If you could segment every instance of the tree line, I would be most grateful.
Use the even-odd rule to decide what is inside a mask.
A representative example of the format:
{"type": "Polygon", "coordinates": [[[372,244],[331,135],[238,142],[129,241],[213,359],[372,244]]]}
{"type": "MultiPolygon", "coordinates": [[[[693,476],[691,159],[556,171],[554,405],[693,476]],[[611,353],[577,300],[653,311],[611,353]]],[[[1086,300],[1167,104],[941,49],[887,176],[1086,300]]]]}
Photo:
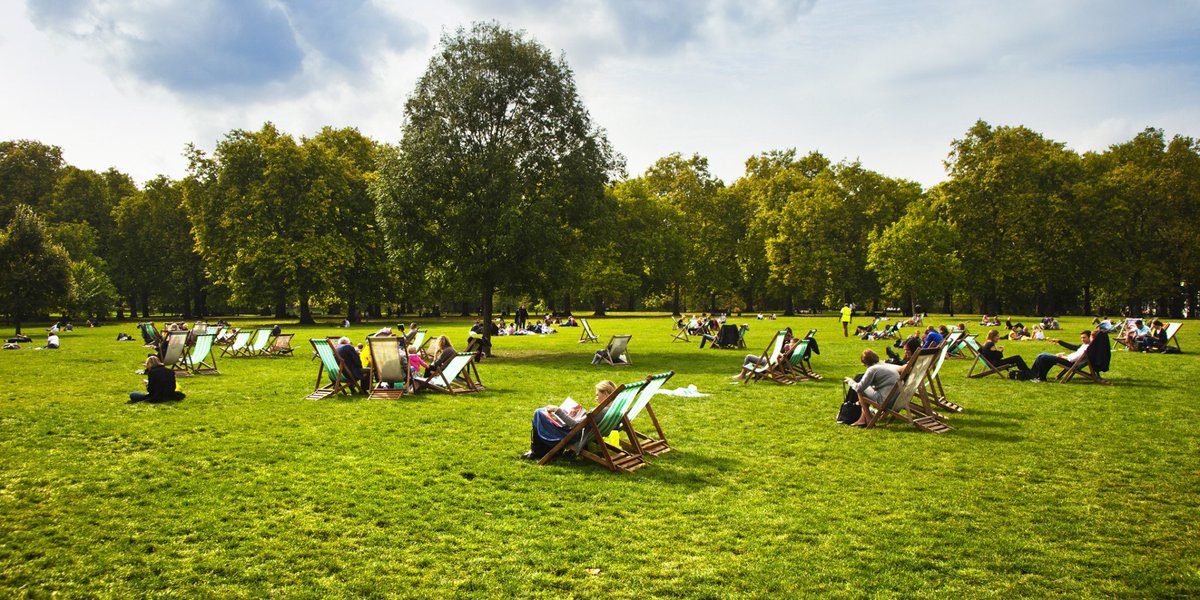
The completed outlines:
{"type": "Polygon", "coordinates": [[[0,141],[0,295],[0,311],[15,322],[56,311],[79,318],[164,313],[189,317],[248,312],[312,322],[314,308],[350,318],[422,311],[491,314],[524,302],[545,311],[668,310],[818,310],[851,302],[868,309],[925,307],[950,312],[1064,314],[1154,310],[1161,315],[1195,314],[1200,263],[1200,147],[1194,139],[1148,128],[1124,143],[1082,154],[1023,126],[994,126],[980,120],[949,146],[946,180],[930,188],[870,170],[858,162],[834,162],[818,152],[767,151],[747,159],[745,175],[728,184],[711,174],[704,156],[671,154],[632,178],[578,97],[569,66],[524,33],[481,24],[448,33],[406,103],[402,139],[395,145],[378,142],[351,128],[327,128],[299,140],[268,122],[256,131],[230,130],[210,154],[188,145],[188,172],[180,180],[161,176],[139,185],[116,168],[100,173],[66,164],[60,147],[34,140],[0,141]]]}

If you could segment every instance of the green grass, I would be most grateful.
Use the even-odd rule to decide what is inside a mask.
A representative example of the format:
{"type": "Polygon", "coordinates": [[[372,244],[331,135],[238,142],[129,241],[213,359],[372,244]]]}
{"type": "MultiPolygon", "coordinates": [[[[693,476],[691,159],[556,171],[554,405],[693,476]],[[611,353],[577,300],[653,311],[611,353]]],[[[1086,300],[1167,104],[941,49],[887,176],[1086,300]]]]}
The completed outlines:
{"type": "MultiPolygon", "coordinates": [[[[923,434],[899,425],[869,431],[834,425],[843,377],[858,372],[857,354],[865,344],[881,350],[884,343],[842,338],[831,317],[751,321],[750,352],[762,352],[775,327],[818,328],[822,353],[812,363],[825,380],[784,387],[770,383],[729,385],[744,353],[670,342],[666,317],[589,319],[604,342],[614,333],[632,333],[630,368],[590,366],[597,344],[577,344],[578,328],[545,337],[496,338],[496,358],[480,364],[485,393],[452,397],[427,393],[391,402],[349,398],[307,402],[317,371],[303,340],[343,330],[289,326],[300,349],[292,359],[218,359],[222,375],[180,378],[188,399],[171,405],[125,405],[146,352],[138,342],[113,342],[118,330],[139,336],[132,323],[65,333],[62,351],[0,352],[0,596],[324,596],[709,597],[746,596],[958,596],[1183,597],[1200,595],[1200,546],[1195,516],[1200,500],[1196,388],[1200,326],[1188,322],[1180,332],[1184,355],[1114,354],[1110,386],[965,379],[968,361],[948,362],[942,374],[950,399],[966,407],[947,435],[923,434]],[[586,460],[562,460],[544,468],[516,458],[527,449],[532,410],[567,396],[590,401],[597,380],[632,381],[668,368],[678,371],[668,387],[695,384],[708,398],[656,398],[654,406],[675,449],[632,475],[613,474],[586,460]]],[[[468,323],[446,320],[425,323],[462,344],[468,323]]],[[[1007,349],[1031,359],[1050,344],[1010,341],[1007,349]]],[[[1086,321],[1067,319],[1062,337],[1072,339],[1086,321]]],[[[378,327],[351,328],[355,342],[378,327]]]]}

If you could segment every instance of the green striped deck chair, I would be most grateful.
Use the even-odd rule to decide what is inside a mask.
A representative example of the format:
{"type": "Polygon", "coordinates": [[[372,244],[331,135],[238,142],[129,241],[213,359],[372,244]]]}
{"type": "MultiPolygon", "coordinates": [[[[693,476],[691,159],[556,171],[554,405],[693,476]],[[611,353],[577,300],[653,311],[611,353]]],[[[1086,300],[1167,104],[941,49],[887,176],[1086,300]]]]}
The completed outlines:
{"type": "Polygon", "coordinates": [[[581,336],[579,343],[592,342],[598,342],[599,336],[593,333],[588,322],[585,318],[580,318],[579,320],[582,329],[581,336]]]}
{"type": "Polygon", "coordinates": [[[875,410],[868,420],[866,427],[870,428],[898,419],[908,423],[922,431],[934,433],[945,433],[952,429],[932,410],[927,392],[923,386],[929,371],[937,360],[940,350],[935,348],[920,349],[904,366],[899,378],[881,402],[877,403],[864,396],[861,397],[875,410]]]}
{"type": "Polygon", "coordinates": [[[145,347],[156,347],[161,343],[162,338],[153,322],[147,322],[138,324],[138,327],[141,333],[145,347]]]}
{"type": "Polygon", "coordinates": [[[163,365],[173,370],[179,375],[189,375],[188,368],[185,356],[186,346],[186,341],[189,334],[187,331],[169,331],[166,340],[165,349],[161,358],[163,365]]]}
{"type": "Polygon", "coordinates": [[[742,367],[751,370],[745,381],[755,381],[765,378],[770,378],[781,384],[788,382],[785,380],[781,380],[775,377],[781,367],[779,361],[785,341],[787,330],[779,330],[756,363],[748,363],[742,367]]]}
{"type": "Polygon", "coordinates": [[[648,377],[644,386],[626,415],[624,425],[627,433],[628,441],[622,442],[622,447],[634,454],[656,456],[669,452],[671,448],[661,426],[650,403],[651,399],[674,374],[674,370],[652,375],[648,377]],[[648,415],[658,437],[637,431],[633,424],[636,419],[643,411],[648,415]]]}
{"type": "Polygon", "coordinates": [[[247,349],[246,356],[261,356],[267,353],[272,334],[273,327],[258,328],[253,340],[247,349]]]}
{"type": "Polygon", "coordinates": [[[336,394],[359,394],[358,384],[352,377],[327,339],[310,339],[311,344],[317,356],[320,360],[314,391],[305,397],[305,399],[323,399],[336,394]],[[327,379],[328,383],[322,386],[322,379],[327,379]]]}
{"type": "Polygon", "coordinates": [[[486,389],[480,381],[475,361],[476,353],[470,353],[464,352],[457,355],[443,366],[440,370],[423,377],[413,376],[413,390],[418,391],[429,388],[445,393],[456,394],[477,392],[486,389]]]}
{"type": "Polygon", "coordinates": [[[811,336],[806,336],[796,346],[790,356],[784,363],[787,367],[781,376],[789,379],[795,382],[807,380],[811,380],[815,381],[824,378],[812,369],[810,360],[805,359],[805,355],[808,353],[811,342],[811,336]]]}
{"type": "Polygon", "coordinates": [[[569,449],[576,454],[598,463],[615,472],[632,472],[646,465],[643,457],[611,446],[604,441],[605,437],[624,421],[639,392],[648,382],[645,380],[621,385],[592,410],[557,444],[539,460],[539,464],[546,465],[565,450],[569,449]],[[595,450],[590,449],[594,444],[595,450]]]}
{"type": "Polygon", "coordinates": [[[196,335],[191,354],[186,358],[186,365],[192,374],[219,374],[216,364],[216,356],[214,350],[215,333],[202,333],[196,335]]]}
{"type": "Polygon", "coordinates": [[[952,349],[958,347],[966,336],[963,332],[957,331],[949,334],[938,348],[939,352],[933,367],[929,371],[924,384],[930,400],[934,404],[946,410],[954,412],[962,412],[962,407],[948,400],[945,390],[939,375],[941,369],[946,360],[950,357],[952,349]]]}
{"type": "Polygon", "coordinates": [[[366,341],[370,350],[372,379],[368,394],[368,399],[400,399],[409,385],[409,365],[407,352],[402,343],[402,338],[394,336],[369,336],[366,341]]]}
{"type": "Polygon", "coordinates": [[[239,330],[231,343],[222,349],[222,356],[240,356],[245,354],[252,334],[252,332],[245,330],[239,330]]]}

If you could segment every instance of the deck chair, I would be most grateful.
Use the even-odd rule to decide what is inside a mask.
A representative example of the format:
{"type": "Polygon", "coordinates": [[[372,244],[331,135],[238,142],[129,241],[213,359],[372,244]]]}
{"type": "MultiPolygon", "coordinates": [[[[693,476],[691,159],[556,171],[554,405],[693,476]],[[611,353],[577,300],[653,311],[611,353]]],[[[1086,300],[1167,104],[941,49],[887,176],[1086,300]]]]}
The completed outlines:
{"type": "Polygon", "coordinates": [[[877,403],[867,398],[867,402],[875,411],[868,420],[866,427],[870,428],[898,419],[906,422],[923,431],[934,433],[945,433],[952,429],[933,411],[928,394],[923,385],[940,352],[940,349],[929,348],[921,350],[906,363],[899,378],[881,402],[877,403]]]}
{"type": "Polygon", "coordinates": [[[683,319],[677,320],[673,316],[671,317],[672,323],[672,343],[679,341],[689,342],[690,338],[688,333],[687,320],[683,319]]]}
{"type": "Polygon", "coordinates": [[[456,394],[477,392],[486,389],[481,383],[475,363],[476,353],[460,353],[436,371],[425,376],[412,376],[412,388],[414,392],[429,388],[445,393],[456,394]]]}
{"type": "Polygon", "coordinates": [[[1177,351],[1181,353],[1182,351],[1180,344],[1176,335],[1183,323],[1181,322],[1174,322],[1166,324],[1166,331],[1167,339],[1162,348],[1157,351],[1160,352],[1164,352],[1173,340],[1177,351]]]}
{"type": "Polygon", "coordinates": [[[269,345],[272,335],[273,327],[265,327],[257,329],[255,336],[251,344],[247,347],[245,356],[262,356],[267,354],[269,345]]]}
{"type": "Polygon", "coordinates": [[[214,348],[215,333],[196,334],[191,354],[186,359],[186,365],[191,374],[219,374],[216,364],[216,356],[214,348]]]}
{"type": "Polygon", "coordinates": [[[674,370],[648,376],[645,385],[630,408],[624,420],[624,424],[628,439],[622,443],[622,447],[635,454],[642,455],[658,456],[672,450],[659,422],[650,404],[651,399],[674,374],[674,370]],[[631,423],[644,411],[648,414],[654,427],[657,438],[637,431],[631,423]]]}
{"type": "Polygon", "coordinates": [[[737,346],[740,349],[746,349],[745,337],[749,330],[749,325],[743,325],[739,330],[737,346]]]}
{"type": "Polygon", "coordinates": [[[941,368],[953,349],[959,346],[965,336],[962,331],[950,333],[939,348],[939,352],[935,364],[929,371],[925,383],[930,401],[935,405],[946,410],[958,413],[963,411],[962,407],[952,402],[947,399],[945,390],[939,375],[941,368]]]}
{"type": "Polygon", "coordinates": [[[797,382],[807,380],[821,380],[823,377],[815,372],[812,368],[809,360],[804,357],[808,354],[811,336],[807,336],[798,343],[787,361],[784,361],[785,367],[785,371],[781,376],[788,378],[793,382],[797,382]]]}
{"type": "Polygon", "coordinates": [[[139,330],[143,338],[144,346],[157,348],[164,342],[163,337],[157,329],[153,322],[145,322],[138,325],[139,330]]]}
{"type": "Polygon", "coordinates": [[[615,472],[632,472],[646,465],[643,457],[609,445],[604,440],[617,426],[625,422],[628,412],[642,388],[647,385],[647,380],[621,385],[604,399],[592,410],[557,444],[538,461],[541,466],[547,464],[567,450],[596,462],[615,472]],[[590,449],[591,442],[595,442],[596,450],[590,449]]]}
{"type": "Polygon", "coordinates": [[[888,339],[898,339],[900,336],[901,322],[893,322],[880,331],[875,331],[868,334],[868,338],[873,340],[888,339]]]}
{"type": "Polygon", "coordinates": [[[612,366],[630,366],[631,362],[627,352],[627,347],[632,335],[614,335],[611,339],[604,351],[605,353],[602,358],[603,361],[612,366]]]}
{"type": "Polygon", "coordinates": [[[428,346],[433,338],[427,336],[427,332],[424,330],[418,330],[410,339],[408,343],[409,345],[416,346],[418,355],[425,360],[429,360],[432,358],[428,351],[428,346]]]}
{"type": "Polygon", "coordinates": [[[222,349],[222,356],[233,356],[233,357],[245,355],[247,351],[252,332],[245,330],[240,330],[236,335],[230,344],[222,349]]]}
{"type": "Polygon", "coordinates": [[[320,361],[314,391],[305,397],[305,399],[323,399],[336,394],[359,394],[358,385],[341,359],[327,339],[309,339],[311,344],[320,361]],[[328,383],[324,385],[321,384],[323,377],[328,379],[328,383]]]}
{"type": "Polygon", "coordinates": [[[1127,318],[1117,325],[1114,332],[1109,336],[1112,337],[1112,349],[1114,350],[1121,346],[1130,350],[1129,343],[1130,345],[1129,335],[1134,329],[1134,324],[1139,318],[1127,318]]]}
{"type": "Polygon", "coordinates": [[[882,320],[882,317],[876,316],[870,324],[857,326],[856,329],[855,335],[858,336],[869,334],[875,331],[877,327],[882,320]]]}
{"type": "Polygon", "coordinates": [[[786,330],[779,330],[756,363],[748,363],[742,367],[752,369],[747,375],[746,381],[757,381],[764,378],[771,378],[778,383],[785,384],[790,382],[786,375],[781,379],[777,377],[781,367],[778,363],[782,352],[786,335],[786,330]]]}
{"type": "Polygon", "coordinates": [[[1063,368],[1056,378],[1058,383],[1067,383],[1077,375],[1086,380],[1103,385],[1112,385],[1112,383],[1101,376],[1101,372],[1108,371],[1111,363],[1111,349],[1106,332],[1100,331],[1094,333],[1086,351],[1069,366],[1063,368]]]}
{"type": "Polygon", "coordinates": [[[270,346],[265,350],[264,354],[271,357],[292,356],[294,349],[290,343],[295,334],[280,334],[273,339],[270,346]]]}
{"type": "Polygon", "coordinates": [[[970,338],[977,341],[978,334],[968,334],[964,332],[958,331],[952,333],[959,333],[959,340],[949,349],[946,358],[949,359],[964,359],[973,358],[975,354],[969,348],[966,339],[970,338]]]}
{"type": "Polygon", "coordinates": [[[370,350],[372,379],[368,392],[368,399],[397,399],[402,397],[409,384],[409,376],[410,372],[407,352],[401,338],[393,336],[369,336],[366,341],[370,350]],[[380,384],[387,384],[387,387],[380,387],[380,384]]]}
{"type": "Polygon", "coordinates": [[[585,318],[580,318],[579,321],[582,328],[581,337],[578,343],[593,342],[598,342],[599,338],[596,334],[593,333],[588,322],[585,318]]]}
{"type": "Polygon", "coordinates": [[[1016,365],[1003,365],[997,366],[991,363],[981,352],[981,347],[974,336],[968,335],[962,341],[966,343],[966,347],[974,356],[974,360],[967,374],[968,378],[980,378],[995,374],[1005,374],[1010,370],[1014,369],[1016,365]],[[980,372],[975,373],[976,367],[982,364],[983,368],[980,372]]]}
{"type": "Polygon", "coordinates": [[[165,347],[162,358],[163,365],[170,368],[175,371],[177,375],[190,375],[184,354],[186,349],[186,341],[189,334],[187,331],[170,331],[167,336],[165,347]]]}
{"type": "Polygon", "coordinates": [[[739,329],[737,325],[730,323],[726,323],[720,327],[711,345],[712,349],[736,349],[740,338],[739,329]]]}

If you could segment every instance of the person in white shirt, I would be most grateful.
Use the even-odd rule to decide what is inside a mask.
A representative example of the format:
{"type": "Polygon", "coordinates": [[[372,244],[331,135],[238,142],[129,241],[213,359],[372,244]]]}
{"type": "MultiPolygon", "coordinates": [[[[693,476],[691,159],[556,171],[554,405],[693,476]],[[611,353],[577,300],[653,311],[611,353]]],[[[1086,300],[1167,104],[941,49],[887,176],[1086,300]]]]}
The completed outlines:
{"type": "Polygon", "coordinates": [[[47,349],[59,349],[60,343],[59,336],[55,333],[50,333],[47,338],[47,343],[45,347],[47,349]]]}
{"type": "Polygon", "coordinates": [[[1044,353],[1038,355],[1031,368],[1032,373],[1035,381],[1045,380],[1049,372],[1055,365],[1068,367],[1085,354],[1091,341],[1091,331],[1085,330],[1080,333],[1081,344],[1077,346],[1063,342],[1057,342],[1069,349],[1074,349],[1070,354],[1061,352],[1056,354],[1044,353]]]}

